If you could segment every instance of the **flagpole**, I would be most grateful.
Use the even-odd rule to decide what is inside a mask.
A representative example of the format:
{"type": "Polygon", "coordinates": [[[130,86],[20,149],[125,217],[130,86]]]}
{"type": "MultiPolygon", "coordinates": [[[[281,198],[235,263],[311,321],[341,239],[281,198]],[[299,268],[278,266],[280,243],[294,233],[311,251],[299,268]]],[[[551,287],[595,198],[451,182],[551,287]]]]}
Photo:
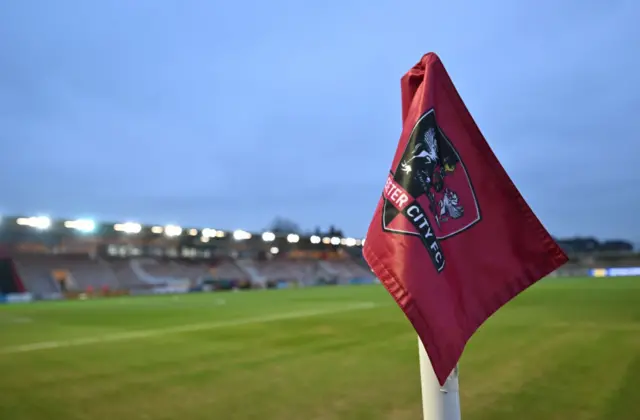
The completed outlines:
{"type": "Polygon", "coordinates": [[[443,386],[441,387],[436,377],[429,358],[422,342],[418,338],[419,348],[419,358],[422,396],[423,420],[461,420],[461,415],[459,393],[458,369],[457,365],[443,386]]]}

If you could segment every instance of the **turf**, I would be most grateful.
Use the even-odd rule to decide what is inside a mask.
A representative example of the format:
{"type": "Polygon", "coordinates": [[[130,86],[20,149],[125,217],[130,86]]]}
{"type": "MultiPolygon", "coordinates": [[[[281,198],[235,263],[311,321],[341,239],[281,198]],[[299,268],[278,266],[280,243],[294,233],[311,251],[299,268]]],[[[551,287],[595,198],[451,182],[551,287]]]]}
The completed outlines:
{"type": "MultiPolygon", "coordinates": [[[[193,420],[296,419],[421,419],[416,337],[405,318],[380,285],[273,291],[165,296],[10,305],[0,306],[0,419],[95,420],[178,419],[193,420]]],[[[461,395],[464,420],[640,419],[640,278],[612,279],[551,279],[540,282],[497,313],[471,340],[461,363],[461,395]]]]}

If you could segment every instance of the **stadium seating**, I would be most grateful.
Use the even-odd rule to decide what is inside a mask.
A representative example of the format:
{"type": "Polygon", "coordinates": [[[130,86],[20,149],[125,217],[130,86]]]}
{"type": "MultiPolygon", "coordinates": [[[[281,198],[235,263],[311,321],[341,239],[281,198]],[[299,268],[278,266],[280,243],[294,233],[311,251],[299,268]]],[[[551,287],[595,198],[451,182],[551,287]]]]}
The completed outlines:
{"type": "Polygon", "coordinates": [[[278,281],[297,282],[301,284],[310,284],[318,275],[318,265],[317,261],[311,260],[296,260],[277,259],[270,261],[262,261],[254,263],[256,268],[267,281],[278,281]]]}
{"type": "Polygon", "coordinates": [[[354,279],[368,279],[373,280],[373,274],[361,265],[350,259],[345,259],[326,261],[321,261],[310,259],[299,259],[291,260],[282,258],[278,259],[263,261],[242,261],[240,264],[245,270],[251,274],[252,281],[260,283],[273,282],[294,282],[300,285],[310,285],[315,284],[318,279],[335,279],[338,283],[345,284],[354,279]]]}
{"type": "Polygon", "coordinates": [[[195,284],[204,279],[213,277],[226,280],[245,280],[251,277],[231,261],[223,260],[213,268],[209,264],[199,263],[191,263],[183,261],[158,260],[146,258],[143,259],[112,260],[111,265],[122,288],[127,289],[146,289],[156,287],[163,287],[175,282],[181,283],[188,281],[195,284]]]}
{"type": "Polygon", "coordinates": [[[44,297],[60,293],[60,287],[55,281],[51,275],[51,266],[45,263],[36,256],[25,255],[14,259],[16,267],[27,290],[38,297],[44,297]]]}
{"type": "MultiPolygon", "coordinates": [[[[15,266],[27,290],[40,299],[66,292],[72,293],[90,290],[127,290],[133,293],[145,293],[163,288],[169,290],[177,285],[187,285],[187,288],[201,286],[203,282],[220,281],[235,285],[242,284],[257,288],[285,286],[291,284],[306,286],[321,284],[352,284],[371,283],[376,279],[362,260],[352,257],[330,259],[292,258],[279,257],[263,260],[226,258],[207,262],[145,258],[118,258],[108,259],[94,258],[87,254],[24,254],[14,255],[15,266]]],[[[588,276],[591,268],[606,267],[640,267],[640,257],[636,254],[617,254],[575,255],[562,269],[555,272],[554,276],[588,276]]]]}
{"type": "Polygon", "coordinates": [[[209,265],[196,263],[192,264],[166,260],[142,259],[136,261],[132,259],[131,264],[133,270],[141,280],[147,283],[155,285],[162,284],[168,284],[187,281],[194,284],[202,280],[211,276],[209,265]]]}
{"type": "Polygon", "coordinates": [[[340,283],[345,283],[356,278],[368,278],[373,279],[374,276],[370,270],[368,270],[354,261],[349,259],[343,260],[333,260],[321,261],[320,264],[323,270],[332,276],[336,277],[340,283]]]}
{"type": "Polygon", "coordinates": [[[25,254],[15,257],[17,267],[27,289],[37,294],[47,294],[60,292],[62,288],[71,291],[84,291],[90,288],[97,289],[107,288],[116,289],[119,285],[116,277],[108,264],[100,260],[91,258],[87,255],[58,255],[36,254],[29,255],[25,254]]]}
{"type": "Polygon", "coordinates": [[[142,290],[154,287],[141,279],[132,267],[132,260],[128,260],[115,260],[108,262],[118,281],[120,288],[132,290],[142,290]]]}
{"type": "Polygon", "coordinates": [[[222,260],[217,264],[213,267],[208,270],[214,276],[221,279],[230,280],[243,280],[251,277],[237,265],[238,264],[231,260],[222,260]]]}
{"type": "MultiPolygon", "coordinates": [[[[188,273],[184,267],[171,261],[167,261],[148,259],[143,259],[138,261],[138,267],[143,270],[142,279],[150,279],[152,283],[167,281],[188,279],[194,273],[188,273]]],[[[200,270],[200,276],[207,272],[206,268],[200,270]]]]}
{"type": "Polygon", "coordinates": [[[250,281],[256,287],[266,287],[267,282],[287,282],[302,285],[311,285],[316,283],[318,279],[332,279],[339,283],[345,284],[354,279],[372,279],[374,275],[362,265],[350,259],[320,261],[311,259],[293,259],[279,258],[261,261],[224,259],[213,266],[202,263],[188,263],[183,261],[157,260],[149,258],[141,259],[121,259],[105,260],[91,257],[85,254],[69,255],[26,254],[16,257],[16,264],[28,290],[40,296],[44,296],[67,291],[74,292],[107,288],[113,290],[141,290],[167,286],[173,282],[188,281],[195,284],[204,279],[209,278],[232,281],[250,281]]]}
{"type": "MultiPolygon", "coordinates": [[[[237,261],[237,265],[240,270],[248,276],[249,280],[255,287],[262,288],[266,287],[267,279],[261,269],[259,262],[251,260],[245,259],[241,259],[237,261]]],[[[217,270],[216,271],[216,275],[218,275],[217,270]]]]}
{"type": "Polygon", "coordinates": [[[205,264],[198,264],[196,263],[192,264],[176,262],[170,262],[173,271],[178,278],[187,279],[193,282],[198,281],[206,277],[210,276],[210,267],[205,264]]]}
{"type": "MultiPolygon", "coordinates": [[[[210,229],[184,229],[177,226],[153,226],[134,223],[95,223],[90,220],[51,220],[47,217],[5,218],[0,226],[0,260],[10,263],[12,269],[0,274],[0,295],[13,295],[29,290],[37,299],[80,296],[85,291],[89,295],[105,295],[159,293],[173,293],[197,291],[349,284],[367,284],[377,281],[363,259],[362,248],[366,239],[346,238],[334,228],[308,236],[275,229],[260,235],[238,230],[233,232],[210,229]]],[[[587,237],[559,241],[570,257],[570,262],[555,272],[552,276],[587,276],[617,267],[640,270],[640,253],[633,251],[633,245],[621,240],[603,241],[587,237]]]]}

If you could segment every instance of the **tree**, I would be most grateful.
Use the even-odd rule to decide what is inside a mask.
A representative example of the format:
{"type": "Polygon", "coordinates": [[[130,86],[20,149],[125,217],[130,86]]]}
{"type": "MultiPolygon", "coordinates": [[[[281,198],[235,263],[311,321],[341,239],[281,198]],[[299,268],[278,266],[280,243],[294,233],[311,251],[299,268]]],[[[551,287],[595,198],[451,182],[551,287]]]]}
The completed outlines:
{"type": "Polygon", "coordinates": [[[270,225],[268,229],[273,233],[286,234],[293,233],[300,234],[300,229],[298,224],[288,219],[281,217],[276,217],[270,225]]]}
{"type": "Polygon", "coordinates": [[[331,225],[329,229],[329,236],[336,236],[340,237],[344,236],[342,230],[338,228],[337,228],[333,225],[331,225]]]}

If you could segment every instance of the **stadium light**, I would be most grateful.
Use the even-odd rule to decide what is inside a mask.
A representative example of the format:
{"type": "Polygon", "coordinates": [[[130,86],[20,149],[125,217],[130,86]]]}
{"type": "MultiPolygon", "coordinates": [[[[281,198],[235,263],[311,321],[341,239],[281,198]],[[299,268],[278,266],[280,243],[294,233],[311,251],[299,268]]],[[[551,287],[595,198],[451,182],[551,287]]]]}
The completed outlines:
{"type": "Polygon", "coordinates": [[[242,230],[237,230],[233,232],[233,236],[236,241],[237,239],[237,241],[250,239],[252,236],[250,233],[242,230]]]}
{"type": "Polygon", "coordinates": [[[355,238],[345,238],[344,240],[344,244],[349,247],[355,246],[357,241],[356,240],[355,238]]]}
{"type": "Polygon", "coordinates": [[[41,216],[37,216],[39,217],[18,218],[16,222],[18,225],[27,226],[34,228],[43,230],[48,229],[51,225],[51,220],[47,217],[41,216]]]}
{"type": "Polygon", "coordinates": [[[335,246],[340,245],[341,241],[339,237],[333,237],[330,239],[330,243],[335,246]]]}
{"type": "Polygon", "coordinates": [[[310,242],[313,244],[319,244],[321,242],[321,238],[319,236],[315,235],[313,235],[312,237],[311,235],[310,242]]]}
{"type": "Polygon", "coordinates": [[[64,221],[64,226],[70,229],[74,229],[85,233],[89,233],[94,231],[96,226],[95,222],[91,220],[83,219],[76,220],[64,221]]]}
{"type": "Polygon", "coordinates": [[[164,230],[164,228],[160,226],[154,226],[151,228],[151,232],[155,234],[162,234],[164,230]]]}
{"type": "Polygon", "coordinates": [[[268,242],[274,241],[276,236],[274,233],[270,232],[264,232],[262,235],[262,237],[263,241],[268,242]]]}
{"type": "Polygon", "coordinates": [[[169,237],[176,237],[181,235],[182,233],[182,229],[180,226],[172,225],[168,225],[164,227],[164,229],[165,235],[169,237]]]}
{"type": "Polygon", "coordinates": [[[279,249],[276,247],[271,247],[270,250],[271,253],[274,254],[274,255],[279,253],[279,249]]]}
{"type": "Polygon", "coordinates": [[[36,217],[35,220],[35,227],[39,229],[47,229],[51,226],[51,222],[50,218],[46,217],[36,217]]]}
{"type": "Polygon", "coordinates": [[[222,238],[226,236],[225,232],[223,231],[210,228],[204,228],[206,229],[202,229],[201,233],[203,237],[214,238],[222,238]]]}
{"type": "Polygon", "coordinates": [[[300,236],[296,234],[289,234],[287,237],[287,241],[290,243],[295,243],[299,242],[300,236]]]}
{"type": "Polygon", "coordinates": [[[325,244],[330,244],[331,240],[332,239],[328,237],[324,237],[323,239],[322,237],[322,243],[325,244]]]}
{"type": "Polygon", "coordinates": [[[198,230],[196,229],[190,229],[188,233],[189,233],[190,236],[197,236],[198,234],[198,230]]]}
{"type": "Polygon", "coordinates": [[[120,224],[115,224],[114,226],[114,230],[125,233],[130,234],[136,234],[140,232],[142,228],[140,224],[131,222],[128,222],[120,224]]]}
{"type": "Polygon", "coordinates": [[[206,228],[201,231],[203,237],[211,238],[216,237],[217,231],[214,229],[206,228]]]}
{"type": "Polygon", "coordinates": [[[365,244],[365,238],[363,238],[361,243],[363,247],[365,244]]]}
{"type": "Polygon", "coordinates": [[[206,243],[208,243],[210,239],[210,238],[206,236],[203,236],[200,238],[201,242],[206,243]]]}
{"type": "Polygon", "coordinates": [[[356,239],[356,244],[354,245],[358,246],[361,246],[363,244],[361,239],[356,239]]]}

